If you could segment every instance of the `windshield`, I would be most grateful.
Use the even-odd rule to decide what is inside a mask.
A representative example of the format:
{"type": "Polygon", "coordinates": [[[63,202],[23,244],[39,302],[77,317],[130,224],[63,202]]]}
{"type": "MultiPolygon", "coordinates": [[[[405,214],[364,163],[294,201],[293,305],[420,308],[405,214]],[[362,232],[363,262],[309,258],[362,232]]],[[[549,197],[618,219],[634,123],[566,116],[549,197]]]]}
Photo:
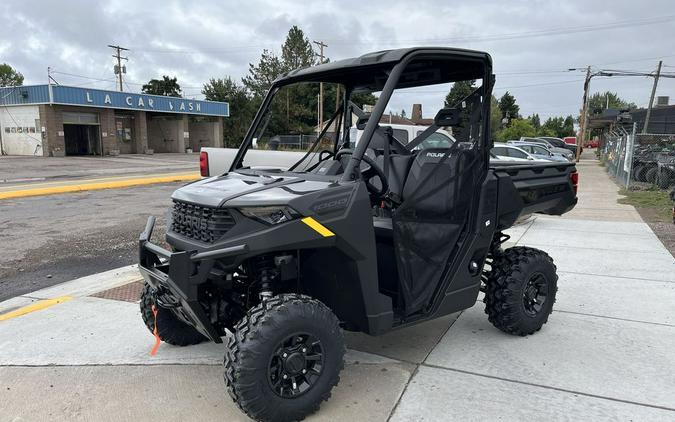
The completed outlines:
{"type": "Polygon", "coordinates": [[[243,161],[243,168],[258,168],[301,171],[306,171],[318,162],[322,151],[333,152],[340,132],[342,121],[340,111],[346,90],[342,85],[333,83],[301,82],[280,87],[273,95],[252,138],[250,147],[243,161]]]}

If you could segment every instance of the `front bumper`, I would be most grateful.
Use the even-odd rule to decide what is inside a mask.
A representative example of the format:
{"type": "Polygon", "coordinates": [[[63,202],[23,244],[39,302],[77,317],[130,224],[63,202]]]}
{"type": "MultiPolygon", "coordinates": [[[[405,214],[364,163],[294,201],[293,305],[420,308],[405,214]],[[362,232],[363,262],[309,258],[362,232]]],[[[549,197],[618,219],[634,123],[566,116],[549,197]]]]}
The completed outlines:
{"type": "Polygon", "coordinates": [[[208,338],[217,343],[222,343],[220,334],[198,300],[198,286],[206,281],[213,266],[214,260],[245,254],[248,250],[246,244],[198,253],[185,251],[177,252],[171,252],[149,241],[156,221],[152,215],[148,220],[146,226],[139,239],[139,269],[146,282],[157,291],[158,306],[172,310],[177,317],[195,328],[208,338]]]}

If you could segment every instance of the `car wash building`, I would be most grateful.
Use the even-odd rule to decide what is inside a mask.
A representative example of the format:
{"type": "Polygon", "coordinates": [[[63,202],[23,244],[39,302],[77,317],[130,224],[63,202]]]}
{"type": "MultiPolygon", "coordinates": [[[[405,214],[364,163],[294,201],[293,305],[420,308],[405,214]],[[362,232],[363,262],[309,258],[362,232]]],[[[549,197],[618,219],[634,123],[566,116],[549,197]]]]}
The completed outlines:
{"type": "Polygon", "coordinates": [[[229,103],[195,100],[172,97],[54,85],[35,85],[0,88],[0,146],[4,155],[58,156],[93,155],[106,155],[197,151],[203,146],[223,146],[223,119],[229,116],[229,103]]]}

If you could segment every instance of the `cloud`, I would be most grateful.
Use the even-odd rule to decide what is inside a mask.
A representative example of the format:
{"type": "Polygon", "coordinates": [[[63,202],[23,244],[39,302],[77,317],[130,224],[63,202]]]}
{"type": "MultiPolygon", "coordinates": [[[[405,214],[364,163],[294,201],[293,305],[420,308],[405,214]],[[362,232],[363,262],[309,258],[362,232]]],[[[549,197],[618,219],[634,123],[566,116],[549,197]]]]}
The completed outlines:
{"type": "MultiPolygon", "coordinates": [[[[103,81],[54,73],[60,83],[114,89],[113,60],[108,44],[118,44],[129,48],[126,76],[129,90],[139,90],[141,84],[162,74],[176,75],[188,95],[199,96],[200,86],[211,77],[243,77],[247,71],[249,62],[257,62],[263,47],[278,52],[290,25],[300,26],[311,40],[324,40],[328,45],[326,52],[332,60],[358,55],[370,51],[414,45],[447,45],[488,51],[493,56],[497,83],[495,93],[501,96],[507,89],[515,95],[523,114],[538,112],[541,116],[576,114],[580,106],[583,74],[565,69],[590,65],[623,69],[652,71],[660,57],[665,56],[666,64],[675,64],[675,54],[672,50],[675,28],[672,20],[635,26],[640,19],[669,16],[673,4],[667,0],[651,1],[649,8],[637,9],[630,1],[592,2],[578,0],[563,2],[514,0],[506,3],[498,0],[470,1],[435,0],[426,2],[333,0],[313,3],[258,0],[237,3],[206,0],[201,2],[112,0],[102,5],[85,0],[52,2],[32,0],[6,0],[0,7],[0,17],[3,23],[3,38],[0,42],[1,61],[9,63],[24,74],[27,83],[44,83],[48,66],[60,72],[96,78],[103,81]]],[[[652,79],[646,78],[595,78],[592,83],[592,91],[611,90],[628,100],[644,106],[647,102],[652,79]]],[[[673,79],[663,79],[656,94],[675,96],[673,79]]],[[[419,101],[432,105],[442,101],[443,93],[422,96],[419,101]]],[[[391,109],[409,108],[412,101],[400,100],[391,109]]]]}

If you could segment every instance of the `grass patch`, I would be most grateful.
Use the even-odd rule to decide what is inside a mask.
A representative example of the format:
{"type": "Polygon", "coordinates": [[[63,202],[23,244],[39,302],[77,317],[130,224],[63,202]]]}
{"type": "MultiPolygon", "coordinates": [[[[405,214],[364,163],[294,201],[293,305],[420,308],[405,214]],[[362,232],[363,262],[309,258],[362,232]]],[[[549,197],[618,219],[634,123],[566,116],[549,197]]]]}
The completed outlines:
{"type": "MultiPolygon", "coordinates": [[[[659,190],[650,190],[634,191],[622,189],[620,194],[625,196],[625,198],[619,199],[618,203],[631,205],[639,209],[646,211],[653,216],[654,222],[665,222],[672,221],[672,210],[673,204],[667,191],[659,190]]],[[[642,215],[646,214],[641,212],[642,215]]]]}

